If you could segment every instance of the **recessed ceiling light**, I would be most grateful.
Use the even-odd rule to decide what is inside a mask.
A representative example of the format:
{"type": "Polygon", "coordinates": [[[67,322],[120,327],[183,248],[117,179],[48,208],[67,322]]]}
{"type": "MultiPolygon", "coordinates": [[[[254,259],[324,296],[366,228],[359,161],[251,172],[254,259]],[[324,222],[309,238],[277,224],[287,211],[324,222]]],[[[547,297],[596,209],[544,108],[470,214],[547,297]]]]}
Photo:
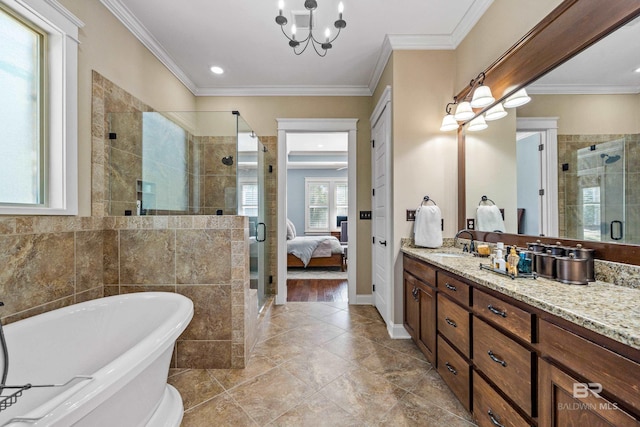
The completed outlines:
{"type": "Polygon", "coordinates": [[[224,70],[220,67],[216,66],[212,66],[210,69],[212,73],[216,74],[220,74],[224,73],[224,70]]]}
{"type": "Polygon", "coordinates": [[[634,70],[636,73],[640,73],[640,67],[639,67],[634,70]]]}

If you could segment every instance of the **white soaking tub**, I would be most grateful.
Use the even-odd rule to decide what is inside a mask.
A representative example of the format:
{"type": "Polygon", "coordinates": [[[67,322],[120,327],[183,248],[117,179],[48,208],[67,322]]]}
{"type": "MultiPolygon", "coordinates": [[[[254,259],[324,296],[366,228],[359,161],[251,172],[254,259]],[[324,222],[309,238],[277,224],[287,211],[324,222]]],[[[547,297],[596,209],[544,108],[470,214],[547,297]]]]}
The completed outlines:
{"type": "MultiPolygon", "coordinates": [[[[142,292],[98,299],[59,309],[10,324],[4,328],[9,355],[7,385],[22,385],[61,384],[78,375],[90,377],[77,379],[63,387],[31,388],[23,391],[14,404],[0,412],[0,426],[80,426],[95,427],[180,426],[184,410],[180,395],[166,380],[176,338],[185,330],[193,315],[193,302],[180,294],[157,292],[142,292]],[[17,417],[30,420],[16,421],[17,417]]],[[[1,395],[6,396],[16,390],[6,388],[1,395]]],[[[5,362],[0,351],[0,374],[5,362]]]]}

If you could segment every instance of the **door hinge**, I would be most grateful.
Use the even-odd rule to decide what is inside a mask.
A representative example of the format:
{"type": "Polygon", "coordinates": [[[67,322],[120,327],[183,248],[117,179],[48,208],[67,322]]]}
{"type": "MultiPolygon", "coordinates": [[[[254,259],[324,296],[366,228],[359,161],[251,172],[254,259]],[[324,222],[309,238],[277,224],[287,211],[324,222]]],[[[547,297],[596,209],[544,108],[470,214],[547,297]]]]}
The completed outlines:
{"type": "Polygon", "coordinates": [[[539,151],[543,151],[544,149],[544,144],[539,144],[538,149],[539,151]]]}
{"type": "Polygon", "coordinates": [[[372,287],[373,292],[375,292],[375,284],[373,284],[372,287]]]}
{"type": "Polygon", "coordinates": [[[372,244],[375,244],[375,237],[372,237],[372,244]]]}
{"type": "Polygon", "coordinates": [[[372,196],[375,196],[375,189],[376,188],[372,189],[372,196]]]}
{"type": "Polygon", "coordinates": [[[375,140],[371,139],[373,140],[371,140],[372,148],[375,148],[375,140]]]}
{"type": "Polygon", "coordinates": [[[545,190],[544,189],[540,189],[539,191],[539,195],[542,196],[545,194],[545,190]]]}

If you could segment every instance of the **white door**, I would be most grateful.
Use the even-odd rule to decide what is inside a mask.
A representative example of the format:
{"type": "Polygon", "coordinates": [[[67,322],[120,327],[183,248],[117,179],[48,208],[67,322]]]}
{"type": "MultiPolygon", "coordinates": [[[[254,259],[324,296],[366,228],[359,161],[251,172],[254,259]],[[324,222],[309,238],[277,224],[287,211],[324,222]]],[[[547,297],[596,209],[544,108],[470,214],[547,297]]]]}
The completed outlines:
{"type": "Polygon", "coordinates": [[[389,227],[389,189],[388,162],[390,139],[390,108],[388,103],[373,123],[372,132],[372,183],[373,187],[372,196],[372,253],[373,269],[372,274],[374,303],[380,314],[388,325],[390,320],[390,272],[391,239],[389,227]]]}

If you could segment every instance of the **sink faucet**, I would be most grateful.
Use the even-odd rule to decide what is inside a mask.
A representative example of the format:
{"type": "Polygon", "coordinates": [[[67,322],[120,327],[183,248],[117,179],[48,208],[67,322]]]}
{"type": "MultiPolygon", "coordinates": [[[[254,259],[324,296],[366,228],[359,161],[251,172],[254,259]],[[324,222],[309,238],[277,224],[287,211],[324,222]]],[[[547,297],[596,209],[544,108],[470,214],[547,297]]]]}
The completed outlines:
{"type": "MultiPolygon", "coordinates": [[[[470,236],[470,244],[468,250],[468,252],[472,253],[475,252],[475,248],[473,234],[470,230],[466,229],[462,229],[456,233],[454,240],[454,247],[456,247],[458,238],[461,234],[466,233],[470,236]]],[[[463,248],[463,252],[466,251],[466,244],[464,250],[463,248]]]]}

